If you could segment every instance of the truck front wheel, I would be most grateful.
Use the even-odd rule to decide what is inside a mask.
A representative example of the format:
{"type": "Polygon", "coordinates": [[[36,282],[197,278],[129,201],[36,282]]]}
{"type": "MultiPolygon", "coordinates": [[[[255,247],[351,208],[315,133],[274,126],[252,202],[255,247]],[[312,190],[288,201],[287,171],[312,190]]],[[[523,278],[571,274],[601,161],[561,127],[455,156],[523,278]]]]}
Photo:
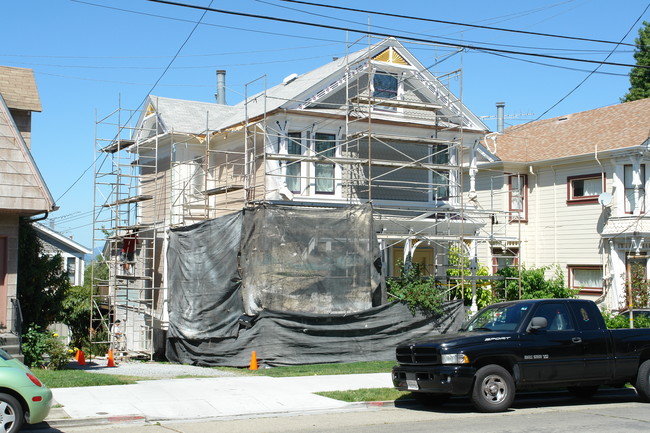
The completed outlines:
{"type": "Polygon", "coordinates": [[[646,402],[650,402],[650,360],[645,360],[640,366],[638,372],[636,381],[634,385],[637,392],[642,401],[646,402]]]}
{"type": "Polygon", "coordinates": [[[478,370],[475,376],[475,380],[471,397],[472,402],[476,409],[482,412],[499,412],[507,410],[513,402],[515,394],[515,386],[511,374],[505,369],[498,365],[486,365],[478,370]]]}

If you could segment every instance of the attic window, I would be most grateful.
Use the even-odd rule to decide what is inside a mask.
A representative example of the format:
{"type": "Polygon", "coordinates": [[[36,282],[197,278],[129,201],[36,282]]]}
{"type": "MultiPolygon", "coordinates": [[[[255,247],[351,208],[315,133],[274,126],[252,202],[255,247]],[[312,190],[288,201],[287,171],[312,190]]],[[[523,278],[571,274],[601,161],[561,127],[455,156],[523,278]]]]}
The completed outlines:
{"type": "Polygon", "coordinates": [[[150,103],[147,107],[145,114],[145,117],[147,117],[153,114],[154,114],[155,111],[153,105],[151,104],[150,103]]]}
{"type": "Polygon", "coordinates": [[[389,47],[373,58],[374,61],[381,61],[381,62],[397,64],[397,65],[410,66],[410,65],[393,47],[389,47]]]}
{"type": "Polygon", "coordinates": [[[378,71],[374,74],[373,81],[373,96],[376,97],[390,99],[396,99],[398,92],[398,79],[396,75],[378,71]]]}

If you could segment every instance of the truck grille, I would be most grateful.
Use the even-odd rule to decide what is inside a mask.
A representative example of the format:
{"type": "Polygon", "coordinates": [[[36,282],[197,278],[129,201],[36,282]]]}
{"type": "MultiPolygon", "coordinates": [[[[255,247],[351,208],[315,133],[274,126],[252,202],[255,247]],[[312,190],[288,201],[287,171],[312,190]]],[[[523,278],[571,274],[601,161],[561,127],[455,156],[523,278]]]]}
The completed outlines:
{"type": "Polygon", "coordinates": [[[416,346],[403,346],[396,349],[396,359],[399,364],[439,364],[439,356],[436,348],[416,346]]]}

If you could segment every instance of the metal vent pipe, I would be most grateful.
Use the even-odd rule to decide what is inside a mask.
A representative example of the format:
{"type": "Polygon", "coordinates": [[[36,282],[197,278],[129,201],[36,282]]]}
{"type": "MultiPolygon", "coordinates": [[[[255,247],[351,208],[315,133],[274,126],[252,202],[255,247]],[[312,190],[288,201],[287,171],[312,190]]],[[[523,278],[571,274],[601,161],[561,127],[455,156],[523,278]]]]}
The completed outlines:
{"type": "Polygon", "coordinates": [[[217,80],[217,92],[215,96],[217,104],[226,105],[226,93],[225,80],[226,70],[216,70],[217,80]]]}
{"type": "Polygon", "coordinates": [[[505,102],[498,102],[496,103],[497,111],[497,131],[498,133],[502,133],[504,128],[504,112],[505,102]]]}

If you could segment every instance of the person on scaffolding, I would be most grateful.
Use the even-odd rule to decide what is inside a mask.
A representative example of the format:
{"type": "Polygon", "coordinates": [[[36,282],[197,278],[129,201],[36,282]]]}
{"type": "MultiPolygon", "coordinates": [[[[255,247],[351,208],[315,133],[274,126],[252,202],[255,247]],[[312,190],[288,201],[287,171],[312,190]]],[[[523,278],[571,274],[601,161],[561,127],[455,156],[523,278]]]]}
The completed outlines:
{"type": "Polygon", "coordinates": [[[125,275],[133,275],[133,271],[130,264],[134,262],[134,257],[136,248],[138,243],[138,230],[136,227],[132,232],[126,235],[123,241],[122,246],[121,254],[123,271],[125,275]]]}
{"type": "Polygon", "coordinates": [[[124,335],[121,328],[121,322],[118,318],[114,323],[111,328],[112,346],[114,350],[120,352],[125,350],[124,343],[124,335]]]}

